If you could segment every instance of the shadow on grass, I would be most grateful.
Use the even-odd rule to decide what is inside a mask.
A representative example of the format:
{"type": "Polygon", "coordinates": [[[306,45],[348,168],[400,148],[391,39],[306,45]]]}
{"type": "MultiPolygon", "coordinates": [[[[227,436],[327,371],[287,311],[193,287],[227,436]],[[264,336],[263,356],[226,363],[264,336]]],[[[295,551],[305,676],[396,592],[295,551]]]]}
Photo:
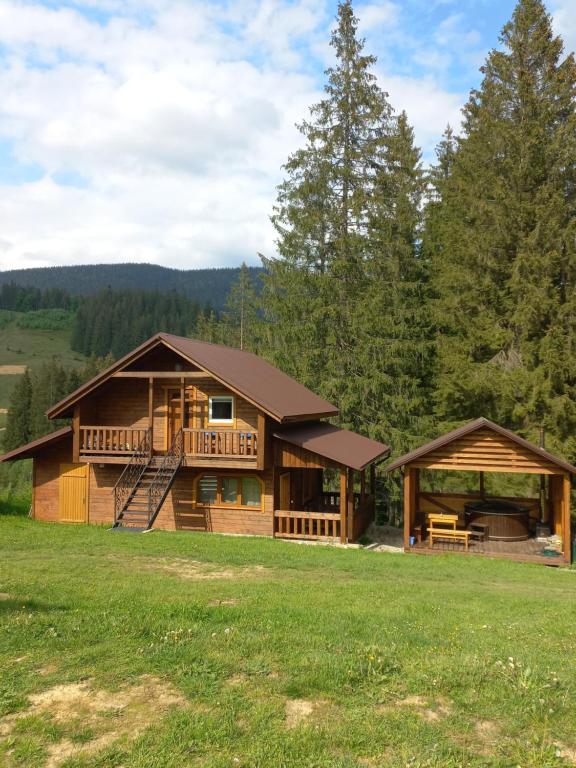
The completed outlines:
{"type": "Polygon", "coordinates": [[[43,603],[35,600],[21,600],[10,597],[0,599],[0,615],[6,615],[10,613],[25,611],[29,613],[37,613],[60,612],[69,611],[69,607],[64,605],[43,603]]]}

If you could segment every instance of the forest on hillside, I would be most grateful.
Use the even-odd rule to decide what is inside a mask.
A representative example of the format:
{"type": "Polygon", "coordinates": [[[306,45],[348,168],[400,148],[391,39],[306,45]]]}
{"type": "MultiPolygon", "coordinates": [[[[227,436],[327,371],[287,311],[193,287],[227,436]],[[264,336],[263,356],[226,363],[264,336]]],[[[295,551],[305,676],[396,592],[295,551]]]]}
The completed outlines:
{"type": "MultiPolygon", "coordinates": [[[[240,267],[180,270],[152,264],[122,263],[118,264],[82,265],[33,268],[0,272],[0,288],[11,283],[19,286],[38,289],[43,291],[56,290],[64,291],[72,296],[84,296],[94,294],[106,289],[118,291],[146,291],[155,290],[165,292],[175,291],[203,305],[208,303],[216,309],[221,309],[232,284],[238,277],[240,267]]],[[[262,269],[258,267],[247,267],[255,277],[262,269]]]]}
{"type": "Polygon", "coordinates": [[[117,356],[151,329],[138,326],[137,317],[155,311],[152,326],[181,322],[176,332],[255,351],[339,407],[341,424],[392,445],[395,455],[469,419],[486,416],[534,441],[544,426],[550,449],[576,460],[576,65],[573,53],[566,53],[542,0],[520,0],[482,68],[482,84],[469,94],[459,135],[448,125],[431,168],[424,167],[407,114],[397,113],[375,77],[375,58],[366,52],[350,0],[341,1],[331,42],[337,62],[327,71],[324,94],[300,125],[304,146],[288,157],[271,218],[277,233],[277,257],[263,259],[263,271],[240,267],[217,304],[209,292],[201,296],[218,311],[195,304],[184,307],[175,296],[155,300],[120,292],[121,282],[86,300],[75,314],[74,344],[86,354],[117,356]],[[112,331],[105,324],[113,317],[112,331]]]}

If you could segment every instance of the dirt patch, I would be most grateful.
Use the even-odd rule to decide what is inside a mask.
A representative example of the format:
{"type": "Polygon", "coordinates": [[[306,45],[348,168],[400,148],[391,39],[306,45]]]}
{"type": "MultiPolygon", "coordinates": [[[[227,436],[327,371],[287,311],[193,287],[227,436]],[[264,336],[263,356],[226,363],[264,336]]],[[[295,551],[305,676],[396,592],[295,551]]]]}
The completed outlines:
{"type": "Polygon", "coordinates": [[[171,707],[183,707],[187,703],[183,696],[169,684],[151,676],[142,676],[136,685],[125,687],[115,693],[95,688],[90,681],[58,685],[28,697],[31,705],[25,710],[0,719],[0,737],[10,737],[18,720],[30,716],[40,716],[68,727],[88,726],[96,733],[93,739],[84,743],[76,743],[67,738],[45,746],[49,756],[44,768],[56,768],[65,761],[78,755],[97,752],[119,739],[136,737],[160,715],[171,707]]]}
{"type": "Polygon", "coordinates": [[[11,599],[10,593],[0,592],[0,601],[5,601],[11,599]]]}
{"type": "Polygon", "coordinates": [[[265,574],[269,570],[263,566],[229,567],[222,567],[209,563],[181,558],[158,558],[154,559],[141,559],[141,568],[172,574],[184,580],[230,580],[240,578],[253,578],[265,574]]]}
{"type": "Polygon", "coordinates": [[[487,720],[478,721],[475,725],[475,730],[477,735],[482,739],[487,740],[494,739],[499,736],[500,731],[499,727],[495,722],[487,720]]]}
{"type": "Polygon", "coordinates": [[[216,599],[209,601],[208,605],[211,607],[226,606],[233,606],[238,605],[241,601],[238,599],[232,598],[227,599],[216,599]]]}
{"type": "Polygon", "coordinates": [[[285,707],[285,722],[287,728],[293,728],[307,721],[313,713],[317,705],[317,703],[308,700],[300,699],[296,699],[292,700],[287,700],[285,707]]]}
{"type": "Polygon", "coordinates": [[[8,409],[6,408],[0,408],[0,415],[6,415],[8,413],[8,409]]]}
{"type": "Polygon", "coordinates": [[[226,680],[227,684],[228,685],[233,687],[237,686],[242,685],[247,679],[245,675],[240,673],[232,676],[226,680]]]}
{"type": "Polygon", "coordinates": [[[562,744],[556,744],[556,748],[555,753],[557,757],[563,760],[571,765],[576,765],[576,748],[571,748],[566,746],[562,744]]]}
{"type": "Polygon", "coordinates": [[[451,704],[445,699],[441,697],[430,700],[428,698],[418,695],[410,695],[397,701],[396,705],[402,707],[408,707],[416,709],[418,715],[428,722],[434,722],[451,714],[452,710],[451,704]]]}
{"type": "Polygon", "coordinates": [[[25,373],[27,366],[25,365],[0,365],[0,375],[20,375],[25,373]]]}

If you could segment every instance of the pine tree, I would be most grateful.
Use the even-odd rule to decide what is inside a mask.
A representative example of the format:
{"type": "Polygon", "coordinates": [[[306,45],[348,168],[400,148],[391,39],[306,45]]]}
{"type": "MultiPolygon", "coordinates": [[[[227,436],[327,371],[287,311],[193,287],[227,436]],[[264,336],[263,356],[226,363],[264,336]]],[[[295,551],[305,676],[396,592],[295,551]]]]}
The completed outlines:
{"type": "Polygon", "coordinates": [[[309,120],[299,126],[306,145],[290,157],[285,167],[286,179],[279,188],[277,204],[272,219],[278,235],[277,246],[281,258],[264,260],[267,271],[264,282],[263,303],[265,318],[273,326],[265,343],[265,350],[275,363],[307,385],[346,406],[354,401],[356,351],[354,315],[365,288],[365,262],[369,243],[368,230],[377,172],[384,162],[391,110],[371,71],[376,59],[363,53],[364,42],[357,37],[357,22],[349,0],[345,0],[338,5],[337,25],[330,41],[336,56],[336,65],[328,70],[324,99],[311,108],[309,120]]]}
{"type": "Polygon", "coordinates": [[[30,375],[27,368],[15,386],[11,395],[3,441],[3,446],[6,452],[12,450],[26,443],[31,439],[30,418],[30,410],[32,390],[30,375]]]}
{"type": "Polygon", "coordinates": [[[576,271],[576,70],[573,54],[563,59],[562,41],[552,34],[551,21],[541,0],[521,0],[500,38],[502,50],[492,50],[483,69],[483,81],[479,91],[473,91],[464,110],[464,130],[447,179],[442,183],[441,202],[436,210],[434,242],[434,285],[437,296],[436,318],[440,328],[438,406],[444,419],[461,419],[482,414],[529,432],[542,422],[565,442],[576,428],[576,301],[574,290],[576,271]]]}
{"type": "Polygon", "coordinates": [[[250,351],[256,351],[257,344],[258,310],[259,298],[249,270],[246,264],[242,263],[237,281],[233,284],[227,297],[222,319],[227,345],[250,351]]]}
{"type": "Polygon", "coordinates": [[[428,266],[420,252],[422,204],[426,183],[422,168],[420,150],[415,147],[413,130],[408,123],[406,114],[402,113],[395,122],[387,143],[386,165],[379,169],[370,224],[370,256],[367,262],[368,285],[365,295],[357,310],[357,363],[359,367],[359,380],[364,383],[357,393],[358,399],[353,410],[357,420],[352,426],[368,431],[377,439],[390,441],[398,453],[415,446],[430,430],[430,404],[431,382],[429,374],[432,366],[434,339],[428,307],[428,266]]]}

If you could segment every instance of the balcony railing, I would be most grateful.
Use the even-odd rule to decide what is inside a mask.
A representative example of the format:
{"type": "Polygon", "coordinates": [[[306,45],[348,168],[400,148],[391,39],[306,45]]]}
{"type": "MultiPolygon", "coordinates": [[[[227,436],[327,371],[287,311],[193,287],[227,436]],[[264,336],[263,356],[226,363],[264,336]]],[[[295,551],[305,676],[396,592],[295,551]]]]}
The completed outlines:
{"type": "Polygon", "coordinates": [[[101,455],[112,454],[133,455],[148,433],[148,429],[144,428],[106,427],[96,426],[81,426],[80,431],[80,441],[79,446],[81,454],[94,454],[101,455]]]}
{"type": "Polygon", "coordinates": [[[184,451],[185,456],[208,457],[241,457],[256,458],[258,454],[258,433],[244,430],[215,430],[203,429],[183,429],[184,451]]]}
{"type": "MultiPolygon", "coordinates": [[[[200,458],[223,457],[255,459],[258,455],[258,435],[257,431],[236,430],[184,429],[182,433],[183,437],[183,450],[184,456],[200,458]]],[[[80,454],[84,456],[105,456],[132,455],[137,449],[148,432],[147,428],[130,428],[114,426],[80,426],[79,446],[80,454]]]]}

